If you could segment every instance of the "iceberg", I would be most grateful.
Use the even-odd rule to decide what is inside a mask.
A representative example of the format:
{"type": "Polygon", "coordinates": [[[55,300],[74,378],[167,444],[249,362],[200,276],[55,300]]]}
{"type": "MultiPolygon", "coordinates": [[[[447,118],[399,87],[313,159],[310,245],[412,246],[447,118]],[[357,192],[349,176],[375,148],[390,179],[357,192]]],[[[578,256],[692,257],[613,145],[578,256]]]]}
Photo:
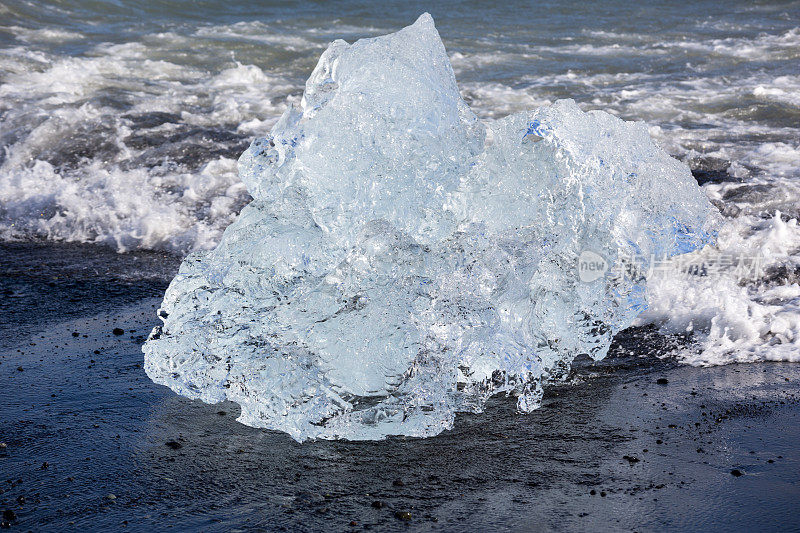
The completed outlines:
{"type": "Polygon", "coordinates": [[[181,395],[207,402],[233,401],[241,405],[240,423],[287,432],[293,439],[381,439],[390,435],[431,436],[453,427],[456,412],[480,412],[492,394],[514,395],[520,413],[539,407],[545,383],[563,378],[577,355],[604,358],[615,333],[629,326],[646,305],[643,275],[621,276],[606,268],[635,255],[646,272],[649,258],[684,254],[713,241],[716,213],[685,166],[654,145],[644,124],[627,122],[601,111],[584,112],[570,99],[487,123],[478,119],[461,97],[446,51],[429,14],[424,14],[412,25],[394,34],[347,43],[339,39],[328,46],[307,82],[299,109],[289,108],[265,138],[256,139],[239,160],[239,174],[253,198],[224,233],[216,249],[189,254],[167,290],[159,314],[162,321],[143,346],[147,376],[181,395]],[[581,275],[581,258],[601,270],[581,275]]]}

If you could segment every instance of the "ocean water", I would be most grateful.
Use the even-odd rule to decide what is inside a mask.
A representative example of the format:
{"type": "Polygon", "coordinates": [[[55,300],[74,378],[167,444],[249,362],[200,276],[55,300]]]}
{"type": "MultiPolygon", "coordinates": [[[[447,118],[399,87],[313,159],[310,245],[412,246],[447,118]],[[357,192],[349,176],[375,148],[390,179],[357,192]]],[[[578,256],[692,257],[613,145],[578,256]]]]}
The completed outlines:
{"type": "Polygon", "coordinates": [[[298,103],[304,82],[326,45],[335,38],[354,39],[391,32],[413,22],[421,12],[430,11],[444,40],[465,100],[485,119],[573,97],[582,109],[603,109],[628,120],[646,120],[653,138],[672,155],[688,164],[708,196],[726,218],[716,247],[694,255],[695,262],[720,266],[712,273],[670,263],[648,283],[649,308],[638,323],[690,339],[677,350],[679,359],[698,365],[767,360],[800,361],[800,89],[800,2],[646,2],[634,4],[616,1],[587,6],[584,2],[425,3],[321,2],[152,2],[75,0],[43,2],[1,1],[0,7],[0,237],[6,241],[60,241],[92,243],[120,251],[151,250],[180,254],[213,246],[249,198],[236,173],[236,159],[254,137],[264,135],[289,103],[298,103]]]}

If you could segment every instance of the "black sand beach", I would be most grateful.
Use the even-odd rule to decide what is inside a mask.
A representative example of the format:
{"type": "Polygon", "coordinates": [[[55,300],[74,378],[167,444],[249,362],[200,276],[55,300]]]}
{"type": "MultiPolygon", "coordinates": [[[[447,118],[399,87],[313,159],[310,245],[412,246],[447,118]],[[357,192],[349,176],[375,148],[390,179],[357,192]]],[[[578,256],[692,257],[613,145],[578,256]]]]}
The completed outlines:
{"type": "Polygon", "coordinates": [[[728,531],[734,529],[789,531],[800,529],[797,504],[800,493],[800,366],[775,362],[694,369],[656,356],[667,351],[669,341],[646,330],[622,332],[605,362],[578,364],[569,383],[547,388],[543,407],[527,417],[515,414],[513,399],[495,398],[481,415],[460,415],[453,430],[429,439],[396,438],[381,442],[295,442],[284,434],[247,427],[236,422],[236,404],[207,405],[186,400],[152,383],[143,372],[140,345],[157,321],[155,310],[178,261],[173,257],[151,253],[122,254],[82,245],[0,244],[0,292],[4,301],[0,324],[0,502],[4,525],[18,531],[147,530],[428,531],[530,530],[653,531],[676,530],[728,531]]]}
{"type": "MultiPolygon", "coordinates": [[[[168,0],[164,2],[69,0],[0,0],[0,527],[16,531],[699,531],[800,531],[800,189],[800,1],[594,2],[362,2],[168,0]],[[409,25],[427,10],[433,16],[461,97],[483,122],[573,99],[582,112],[603,111],[625,120],[645,122],[652,142],[688,167],[703,193],[725,220],[709,268],[733,257],[758,259],[761,269],[673,269],[647,280],[647,311],[639,315],[640,327],[621,331],[604,361],[578,360],[566,382],[547,386],[542,407],[526,417],[515,412],[515,398],[494,397],[482,414],[458,416],[454,429],[428,439],[394,438],[377,442],[296,442],[286,435],[237,423],[238,405],[192,402],[149,380],[143,369],[142,344],[159,321],[155,312],[186,253],[214,248],[251,197],[236,161],[254,139],[265,139],[287,108],[300,108],[305,84],[329,42],[381,36],[409,25]],[[664,337],[655,330],[695,336],[698,360],[722,366],[694,369],[669,355],[687,339],[664,337]],[[796,361],[727,365],[732,360],[796,361]]],[[[654,206],[673,203],[675,189],[665,180],[654,206]]],[[[621,198],[617,186],[592,190],[621,198]]],[[[405,75],[386,86],[411,88],[405,75]]]]}

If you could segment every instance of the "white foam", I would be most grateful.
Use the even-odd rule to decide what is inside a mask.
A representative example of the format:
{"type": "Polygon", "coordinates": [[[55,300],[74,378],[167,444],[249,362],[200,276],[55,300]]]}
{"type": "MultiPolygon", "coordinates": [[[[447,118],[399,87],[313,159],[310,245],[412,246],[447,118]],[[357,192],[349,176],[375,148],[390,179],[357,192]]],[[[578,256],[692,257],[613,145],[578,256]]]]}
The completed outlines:
{"type": "Polygon", "coordinates": [[[477,110],[482,117],[489,118],[499,118],[521,110],[551,104],[550,99],[537,97],[534,91],[527,91],[513,88],[501,83],[481,83],[461,83],[461,89],[462,97],[477,110]]]}
{"type": "Polygon", "coordinates": [[[1,27],[0,25],[0,30],[4,30],[13,34],[18,40],[28,43],[37,43],[41,42],[48,43],[61,43],[81,40],[85,38],[81,33],[69,31],[61,28],[42,28],[38,29],[26,28],[18,26],[11,26],[1,27]]]}
{"type": "Polygon", "coordinates": [[[519,63],[531,63],[542,58],[540,55],[532,53],[524,53],[494,50],[493,51],[469,53],[455,52],[449,55],[452,67],[457,75],[465,74],[474,69],[490,66],[496,66],[514,62],[519,63]]]}
{"type": "Polygon", "coordinates": [[[790,284],[751,278],[756,267],[768,273],[782,267],[790,273],[800,268],[800,228],[795,218],[784,222],[777,212],[775,217],[766,220],[747,215],[732,219],[721,229],[717,246],[693,253],[690,259],[675,259],[672,268],[648,280],[647,292],[649,308],[637,319],[637,325],[655,324],[665,333],[674,334],[692,333],[694,342],[677,352],[680,359],[694,365],[713,365],[764,360],[800,362],[800,286],[796,281],[790,284]],[[718,273],[705,276],[687,274],[680,271],[678,261],[712,264],[719,253],[734,258],[744,258],[747,268],[737,269],[738,259],[733,260],[734,265],[718,273]]]}
{"type": "Polygon", "coordinates": [[[96,162],[89,164],[83,177],[76,178],[60,175],[49,162],[37,161],[31,166],[20,168],[10,172],[4,168],[0,177],[0,213],[4,222],[0,226],[0,235],[6,240],[37,235],[53,240],[99,243],[111,246],[121,251],[140,248],[180,251],[211,247],[217,242],[222,232],[235,218],[237,210],[247,197],[244,187],[238,179],[235,160],[221,158],[208,163],[198,172],[166,173],[160,176],[144,168],[126,170],[96,162]]]}
{"type": "Polygon", "coordinates": [[[279,46],[286,50],[299,51],[318,48],[319,44],[303,37],[294,32],[290,33],[280,32],[258,21],[240,22],[228,25],[203,26],[194,33],[199,37],[215,39],[233,39],[241,41],[250,41],[279,46]]]}
{"type": "MultiPolygon", "coordinates": [[[[595,45],[577,44],[573,46],[545,48],[561,54],[564,50],[576,53],[595,55],[613,54],[620,51],[637,53],[640,55],[688,53],[693,54],[707,54],[711,56],[724,56],[747,59],[788,59],[800,57],[798,46],[800,42],[800,27],[795,27],[780,33],[761,32],[755,36],[730,37],[719,39],[702,39],[692,38],[692,33],[673,40],[661,40],[660,36],[646,34],[599,31],[585,31],[584,34],[600,41],[613,41],[608,45],[595,45]]],[[[741,26],[728,24],[719,27],[729,32],[745,29],[741,26]]],[[[701,27],[709,25],[700,22],[701,27]]]]}
{"type": "Polygon", "coordinates": [[[752,94],[757,97],[765,99],[763,100],[787,103],[794,106],[800,107],[800,94],[797,89],[800,84],[800,77],[796,76],[784,76],[774,79],[771,84],[767,83],[760,84],[753,89],[752,94]]]}
{"type": "MultiPolygon", "coordinates": [[[[0,107],[5,108],[0,138],[8,139],[4,158],[0,159],[0,238],[16,239],[36,236],[54,240],[104,243],[121,251],[138,248],[183,251],[212,247],[247,199],[247,193],[237,177],[234,157],[214,157],[197,169],[188,169],[165,161],[160,165],[135,163],[148,149],[139,149],[127,139],[132,134],[142,135],[118,109],[98,103],[97,95],[122,91],[134,96],[134,104],[124,112],[131,116],[156,112],[176,114],[185,130],[186,125],[216,129],[223,123],[248,135],[263,134],[286,105],[276,97],[294,88],[284,78],[268,74],[257,66],[238,63],[212,74],[189,66],[150,58],[154,52],[142,43],[98,44],[88,57],[61,57],[21,49],[5,50],[0,65],[7,73],[0,88],[0,107]],[[61,148],[66,154],[51,154],[78,132],[83,132],[88,155],[65,171],[49,161],[81,157],[68,152],[82,150],[81,146],[61,148]],[[109,149],[92,156],[92,144],[108,143],[109,149]]],[[[167,123],[147,131],[146,135],[179,131],[177,124],[167,123]]]]}

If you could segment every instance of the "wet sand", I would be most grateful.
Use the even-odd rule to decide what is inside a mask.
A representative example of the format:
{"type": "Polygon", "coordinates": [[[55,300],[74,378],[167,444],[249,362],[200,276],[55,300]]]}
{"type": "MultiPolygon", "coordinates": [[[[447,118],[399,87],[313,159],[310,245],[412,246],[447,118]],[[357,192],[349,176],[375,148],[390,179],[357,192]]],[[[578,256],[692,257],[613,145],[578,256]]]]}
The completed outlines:
{"type": "Polygon", "coordinates": [[[230,531],[234,530],[343,531],[373,529],[382,531],[569,530],[800,530],[800,365],[773,363],[694,369],[654,356],[665,351],[664,339],[646,330],[630,330],[619,335],[609,357],[599,364],[581,360],[568,383],[548,388],[542,408],[527,417],[515,414],[513,399],[493,398],[484,414],[459,416],[454,429],[431,439],[394,438],[381,442],[294,442],[285,434],[246,427],[235,421],[238,409],[234,404],[209,405],[187,400],[149,381],[142,369],[141,343],[156,323],[155,309],[178,260],[157,254],[121,255],[86,246],[2,245],[0,252],[0,290],[4,303],[0,327],[0,478],[0,509],[12,530],[56,531],[97,529],[230,531]]]}

